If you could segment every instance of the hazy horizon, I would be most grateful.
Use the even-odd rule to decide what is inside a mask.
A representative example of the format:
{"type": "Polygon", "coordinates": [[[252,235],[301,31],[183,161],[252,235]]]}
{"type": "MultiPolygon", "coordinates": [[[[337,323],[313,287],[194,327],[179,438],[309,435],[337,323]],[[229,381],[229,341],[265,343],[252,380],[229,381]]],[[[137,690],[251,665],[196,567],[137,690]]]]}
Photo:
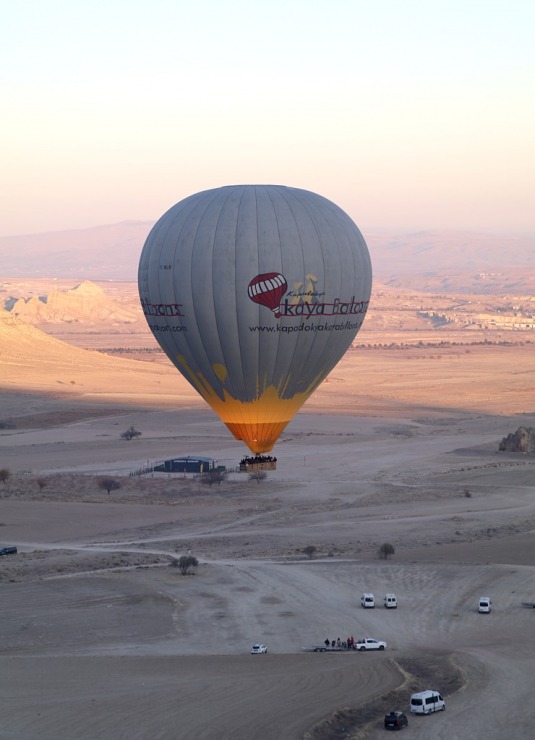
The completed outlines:
{"type": "MultiPolygon", "coordinates": [[[[519,230],[482,229],[429,228],[407,227],[370,225],[366,226],[359,225],[360,231],[394,236],[399,235],[409,236],[420,234],[456,234],[500,236],[517,236],[526,237],[535,236],[535,224],[532,230],[525,231],[519,230]]],[[[8,234],[0,234],[0,240],[47,236],[69,232],[83,232],[105,228],[111,228],[126,225],[146,225],[151,229],[158,219],[148,219],[126,218],[104,223],[93,223],[70,228],[58,228],[40,231],[8,234]]]]}
{"type": "Polygon", "coordinates": [[[152,3],[96,0],[90,5],[24,0],[6,6],[2,20],[0,54],[4,77],[0,237],[77,229],[132,220],[155,221],[180,199],[201,190],[235,183],[273,183],[313,190],[341,205],[362,230],[389,229],[404,231],[443,229],[523,234],[535,232],[535,153],[533,145],[535,52],[530,35],[535,24],[535,4],[523,0],[462,3],[458,0],[366,3],[362,0],[334,0],[327,6],[317,0],[275,0],[267,6],[236,0],[191,3],[156,0],[152,3]]]}

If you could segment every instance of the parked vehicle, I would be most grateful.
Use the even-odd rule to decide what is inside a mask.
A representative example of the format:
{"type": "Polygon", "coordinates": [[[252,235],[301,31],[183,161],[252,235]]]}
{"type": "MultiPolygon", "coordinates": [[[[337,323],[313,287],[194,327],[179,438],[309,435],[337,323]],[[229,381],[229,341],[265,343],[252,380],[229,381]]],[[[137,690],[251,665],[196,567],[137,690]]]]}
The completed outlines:
{"type": "Polygon", "coordinates": [[[375,606],[375,602],[373,593],[363,593],[361,597],[361,606],[364,608],[374,608],[375,606]]]}
{"type": "Polygon", "coordinates": [[[390,593],[385,595],[383,600],[384,602],[384,607],[387,608],[397,608],[397,600],[395,594],[390,593]]]}
{"type": "Polygon", "coordinates": [[[251,654],[260,654],[267,653],[268,651],[266,646],[262,644],[254,644],[251,648],[251,654]]]}
{"type": "Polygon", "coordinates": [[[408,720],[406,715],[401,711],[392,711],[384,716],[384,725],[385,729],[400,730],[408,726],[408,720]]]}
{"type": "Polygon", "coordinates": [[[0,556],[5,555],[12,554],[16,554],[17,552],[17,547],[13,546],[6,546],[0,548],[0,556]]]}
{"type": "Polygon", "coordinates": [[[371,638],[363,638],[365,639],[360,639],[355,642],[355,649],[360,651],[371,650],[383,650],[387,647],[387,643],[383,641],[379,641],[375,639],[371,638]]]}
{"type": "Polygon", "coordinates": [[[482,596],[479,600],[478,611],[480,613],[490,613],[491,609],[492,603],[490,598],[486,596],[482,596]]]}
{"type": "Polygon", "coordinates": [[[446,707],[444,700],[440,693],[435,690],[428,690],[416,693],[411,696],[410,705],[410,712],[416,714],[427,714],[438,711],[444,711],[446,707]]]}

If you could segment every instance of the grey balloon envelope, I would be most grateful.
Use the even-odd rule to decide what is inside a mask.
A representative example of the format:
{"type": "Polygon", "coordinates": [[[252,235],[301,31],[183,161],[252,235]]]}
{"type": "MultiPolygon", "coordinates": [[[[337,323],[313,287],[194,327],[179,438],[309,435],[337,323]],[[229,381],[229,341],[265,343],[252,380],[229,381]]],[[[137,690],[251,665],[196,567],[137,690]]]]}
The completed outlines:
{"type": "Polygon", "coordinates": [[[139,294],[148,325],[171,361],[212,407],[237,438],[242,440],[256,453],[269,451],[290,419],[346,352],[363,322],[370,296],[372,272],[369,252],[359,229],[345,212],[326,198],[306,190],[274,185],[245,185],[223,187],[191,195],[168,210],[153,227],[144,245],[139,266],[139,294]]]}

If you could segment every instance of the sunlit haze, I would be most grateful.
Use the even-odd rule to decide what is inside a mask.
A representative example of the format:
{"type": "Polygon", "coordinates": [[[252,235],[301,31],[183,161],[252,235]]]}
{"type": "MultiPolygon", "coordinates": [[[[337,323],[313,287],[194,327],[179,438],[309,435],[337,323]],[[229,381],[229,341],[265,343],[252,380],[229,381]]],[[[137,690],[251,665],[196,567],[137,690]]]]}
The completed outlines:
{"type": "Polygon", "coordinates": [[[4,5],[0,30],[0,66],[3,71],[0,236],[85,227],[128,220],[154,220],[181,198],[203,189],[238,183],[277,183],[316,191],[340,204],[362,228],[441,229],[535,232],[535,94],[535,4],[529,0],[404,0],[330,0],[275,0],[253,3],[242,0],[128,0],[94,0],[91,4],[53,0],[22,0],[4,5]]]}

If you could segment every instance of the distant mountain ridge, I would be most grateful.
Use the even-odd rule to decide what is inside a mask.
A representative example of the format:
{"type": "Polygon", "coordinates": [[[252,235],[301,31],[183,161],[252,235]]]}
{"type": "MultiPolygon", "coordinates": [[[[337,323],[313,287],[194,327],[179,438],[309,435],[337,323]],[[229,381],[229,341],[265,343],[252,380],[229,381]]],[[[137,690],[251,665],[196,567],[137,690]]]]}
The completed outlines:
{"type": "MultiPolygon", "coordinates": [[[[440,231],[394,232],[362,230],[371,254],[375,278],[388,285],[427,291],[500,292],[535,294],[535,234],[497,234],[457,231],[440,231]]],[[[142,247],[154,222],[145,221],[127,221],[119,223],[78,230],[60,231],[0,238],[0,278],[36,277],[81,280],[104,280],[135,281],[142,247]]]]}
{"type": "Polygon", "coordinates": [[[154,222],[140,221],[127,221],[119,223],[74,230],[57,231],[35,234],[0,237],[0,277],[20,277],[69,278],[75,280],[137,280],[137,268],[140,254],[145,240],[154,222]]]}

